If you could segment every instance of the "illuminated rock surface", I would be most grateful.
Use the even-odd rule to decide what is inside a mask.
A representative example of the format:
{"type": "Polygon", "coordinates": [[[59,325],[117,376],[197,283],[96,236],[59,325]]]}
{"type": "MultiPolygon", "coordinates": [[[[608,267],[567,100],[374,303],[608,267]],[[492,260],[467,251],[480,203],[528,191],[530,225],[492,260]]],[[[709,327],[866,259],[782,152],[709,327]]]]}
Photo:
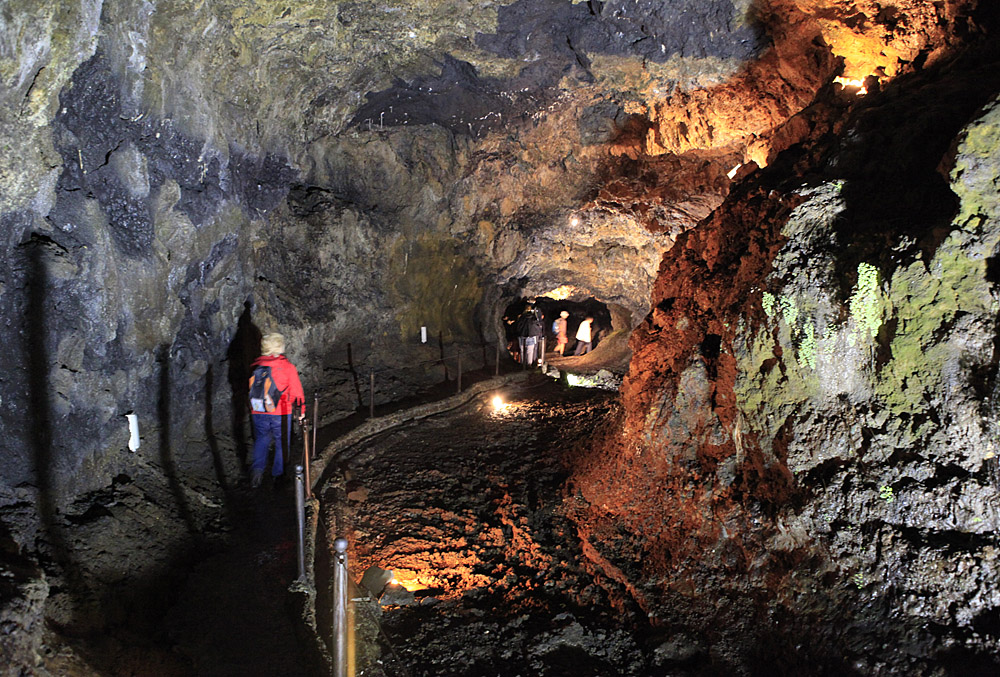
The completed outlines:
{"type": "Polygon", "coordinates": [[[321,391],[325,424],[366,409],[365,379],[375,370],[377,403],[401,401],[442,380],[441,351],[469,350],[466,369],[492,363],[504,309],[523,296],[548,294],[603,301],[635,352],[622,391],[622,414],[606,423],[599,441],[566,469],[587,508],[575,515],[594,567],[621,584],[619,603],[640,607],[676,669],[750,671],[763,660],[794,671],[806,663],[843,672],[993,670],[1000,636],[995,580],[997,124],[996,6],[986,1],[724,0],[274,2],[261,0],[77,0],[54,3],[8,0],[0,14],[0,270],[0,567],[3,571],[0,648],[18,668],[42,674],[113,674],[172,646],[162,622],[187,571],[227,537],[245,475],[244,371],[261,330],[282,329],[310,392],[321,391]],[[127,413],[138,415],[142,446],[128,453],[127,413]]]}
{"type": "Polygon", "coordinates": [[[349,480],[326,488],[324,524],[349,525],[355,566],[361,571],[374,564],[392,571],[396,580],[413,594],[382,594],[379,616],[385,637],[373,636],[371,628],[362,627],[358,668],[368,674],[394,674],[407,669],[419,674],[566,674],[578,660],[594,663],[594,674],[630,674],[649,665],[639,646],[644,638],[643,624],[621,623],[621,614],[635,621],[636,605],[621,606],[623,587],[597,570],[587,556],[591,544],[581,541],[572,518],[584,505],[580,496],[564,494],[562,488],[575,451],[587,445],[597,424],[614,406],[614,399],[606,391],[564,388],[541,376],[528,387],[506,391],[506,407],[498,412],[486,397],[459,411],[395,429],[341,455],[349,480]]]}
{"type": "Polygon", "coordinates": [[[634,357],[624,388],[624,435],[616,431],[601,454],[575,477],[589,502],[610,507],[592,512],[592,527],[609,559],[619,552],[614,533],[623,525],[643,542],[641,564],[629,577],[640,584],[636,599],[664,624],[718,630],[716,650],[747,670],[747,636],[784,671],[805,663],[861,672],[925,672],[934,663],[958,670],[990,670],[997,640],[992,579],[996,568],[993,503],[998,492],[994,404],[997,301],[992,261],[996,251],[996,170],[983,161],[996,150],[996,75],[976,54],[932,66],[921,76],[900,78],[885,89],[886,102],[858,107],[846,122],[844,140],[818,146],[818,161],[796,167],[802,178],[790,178],[776,166],[743,184],[711,218],[681,237],[665,258],[654,294],[654,309],[632,337],[634,357]],[[976,96],[954,96],[974,83],[985,83],[976,96]],[[881,131],[894,124],[904,133],[886,140],[881,131]],[[937,102],[917,114],[917,100],[937,102]],[[896,648],[872,655],[872,644],[896,648]],[[741,601],[719,607],[718,598],[741,601]]]}

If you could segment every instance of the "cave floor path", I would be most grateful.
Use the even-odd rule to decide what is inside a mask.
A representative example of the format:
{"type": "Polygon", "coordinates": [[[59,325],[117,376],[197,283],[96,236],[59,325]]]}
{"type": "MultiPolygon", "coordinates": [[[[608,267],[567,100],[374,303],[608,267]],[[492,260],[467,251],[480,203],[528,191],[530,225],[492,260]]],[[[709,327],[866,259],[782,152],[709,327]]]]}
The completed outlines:
{"type": "Polygon", "coordinates": [[[288,482],[277,488],[271,487],[267,477],[262,487],[254,490],[244,486],[234,490],[230,513],[233,529],[225,549],[205,559],[192,571],[166,621],[177,651],[188,657],[199,677],[222,677],[308,674],[295,632],[289,606],[288,586],[297,575],[295,535],[294,483],[288,482]]]}
{"type": "MultiPolygon", "coordinates": [[[[369,565],[391,569],[402,585],[390,585],[381,596],[382,644],[380,659],[387,675],[600,675],[623,674],[619,660],[609,661],[609,646],[630,657],[626,662],[640,660],[630,624],[609,602],[609,582],[596,580],[571,512],[580,498],[567,486],[569,458],[587,455],[596,431],[617,405],[614,392],[571,388],[542,376],[506,393],[510,404],[500,412],[493,409],[491,392],[461,409],[388,430],[346,452],[339,464],[345,473],[346,506],[337,504],[342,491],[332,484],[319,488],[325,525],[346,519],[354,540],[353,578],[358,581],[369,565]],[[581,673],[575,668],[581,661],[594,667],[581,673]]],[[[358,670],[373,667],[365,661],[366,647],[359,647],[358,670]]]]}

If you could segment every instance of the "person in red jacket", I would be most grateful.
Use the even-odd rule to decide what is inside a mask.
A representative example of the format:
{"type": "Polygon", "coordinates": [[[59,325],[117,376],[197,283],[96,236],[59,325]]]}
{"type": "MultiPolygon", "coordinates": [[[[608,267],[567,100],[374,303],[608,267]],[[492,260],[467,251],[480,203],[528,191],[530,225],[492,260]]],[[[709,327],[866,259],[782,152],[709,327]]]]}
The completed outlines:
{"type": "Polygon", "coordinates": [[[284,356],[285,340],[280,333],[269,333],[261,338],[261,355],[252,363],[250,381],[252,389],[258,367],[270,367],[270,380],[281,396],[273,403],[269,398],[267,407],[251,401],[253,429],[255,438],[251,480],[252,487],[257,488],[261,484],[267,461],[268,452],[273,439],[275,449],[271,476],[276,479],[283,475],[284,467],[283,441],[289,439],[285,434],[286,429],[290,434],[290,424],[294,409],[301,419],[305,417],[304,391],[296,367],[284,356]]]}

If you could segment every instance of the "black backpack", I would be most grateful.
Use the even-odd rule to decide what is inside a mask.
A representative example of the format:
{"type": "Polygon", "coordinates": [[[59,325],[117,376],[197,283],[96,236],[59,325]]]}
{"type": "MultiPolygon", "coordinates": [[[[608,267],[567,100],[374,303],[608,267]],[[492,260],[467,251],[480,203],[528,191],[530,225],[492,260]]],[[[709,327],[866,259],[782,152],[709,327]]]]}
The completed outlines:
{"type": "Polygon", "coordinates": [[[532,314],[529,331],[529,336],[538,337],[543,337],[545,334],[545,327],[541,311],[535,309],[532,314]]]}
{"type": "Polygon", "coordinates": [[[531,331],[531,327],[534,320],[534,316],[525,311],[518,319],[515,324],[515,329],[518,336],[525,337],[529,336],[531,331]]]}
{"type": "Polygon", "coordinates": [[[283,392],[277,388],[272,377],[270,366],[260,365],[255,368],[250,378],[249,397],[252,411],[257,413],[274,412],[283,392]]]}

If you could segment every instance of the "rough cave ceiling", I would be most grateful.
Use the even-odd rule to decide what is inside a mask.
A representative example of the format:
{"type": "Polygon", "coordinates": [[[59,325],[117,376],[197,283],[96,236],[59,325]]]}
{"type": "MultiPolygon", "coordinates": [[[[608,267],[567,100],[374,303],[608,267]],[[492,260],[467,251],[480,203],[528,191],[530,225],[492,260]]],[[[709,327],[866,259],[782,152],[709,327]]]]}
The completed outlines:
{"type": "MultiPolygon", "coordinates": [[[[3,164],[5,212],[24,211],[58,225],[82,207],[71,205],[51,216],[50,201],[74,190],[72,172],[90,175],[86,190],[100,205],[120,250],[133,253],[152,242],[150,216],[177,185],[181,198],[163,214],[180,211],[196,226],[228,204],[245,206],[243,217],[255,222],[292,183],[325,196],[307,209],[326,208],[330,228],[341,228],[344,214],[408,235],[430,231],[478,262],[481,281],[527,293],[544,293],[562,283],[644,314],[660,251],[680,232],[707,215],[728,192],[728,172],[744,162],[765,165],[772,155],[815,132],[812,119],[792,119],[838,74],[850,79],[893,77],[916,60],[932,60],[966,21],[962,3],[896,3],[888,10],[875,3],[835,2],[547,2],[437,2],[197,3],[88,2],[43,8],[7,4],[4,123],[11,132],[3,164]],[[594,270],[604,267],[635,280],[625,289],[604,288],[594,270]],[[583,233],[566,224],[573,212],[588,212],[583,233]],[[449,150],[438,150],[444,133],[449,150]]],[[[413,324],[404,311],[398,321],[407,333],[413,324]]],[[[395,243],[383,241],[378,248],[404,251],[395,243]]]]}

